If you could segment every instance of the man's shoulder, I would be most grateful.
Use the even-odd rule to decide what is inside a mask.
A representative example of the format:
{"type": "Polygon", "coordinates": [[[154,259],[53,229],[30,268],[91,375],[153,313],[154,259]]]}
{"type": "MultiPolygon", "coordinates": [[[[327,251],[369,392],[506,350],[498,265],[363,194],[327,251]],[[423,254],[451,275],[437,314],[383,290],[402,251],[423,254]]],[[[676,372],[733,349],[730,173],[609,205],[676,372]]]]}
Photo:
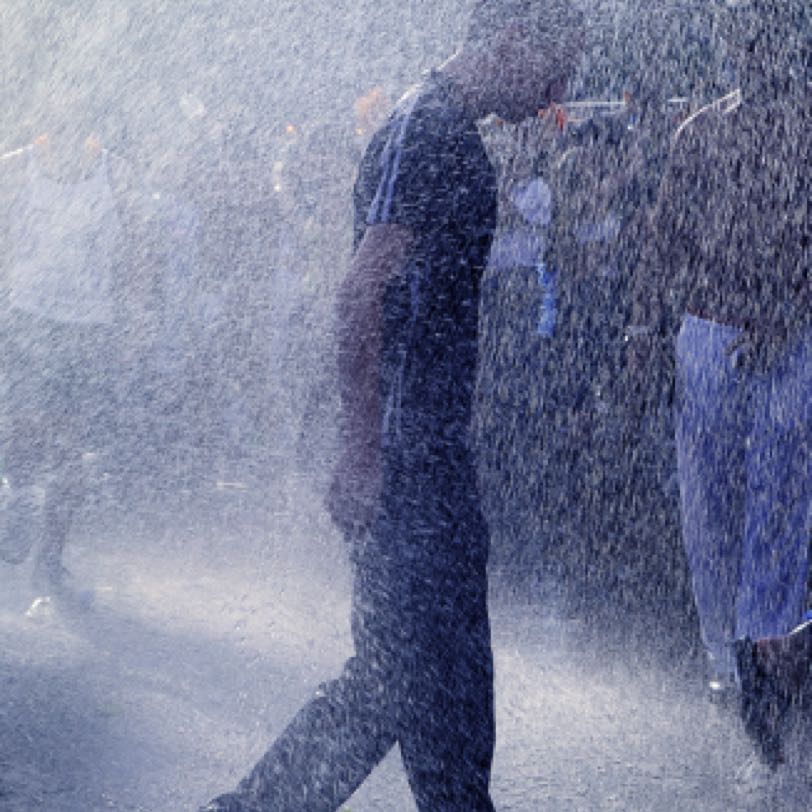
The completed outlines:
{"type": "Polygon", "coordinates": [[[395,106],[389,120],[384,126],[387,131],[402,139],[407,146],[435,148],[451,143],[463,142],[466,136],[481,140],[474,123],[449,96],[442,83],[436,76],[430,75],[408,89],[395,106]]]}
{"type": "Polygon", "coordinates": [[[431,176],[435,171],[481,173],[490,166],[482,139],[474,123],[450,102],[439,84],[429,79],[409,89],[396,104],[388,119],[372,137],[362,158],[360,176],[365,170],[375,172],[382,156],[396,156],[398,166],[403,173],[426,172],[431,176]]]}

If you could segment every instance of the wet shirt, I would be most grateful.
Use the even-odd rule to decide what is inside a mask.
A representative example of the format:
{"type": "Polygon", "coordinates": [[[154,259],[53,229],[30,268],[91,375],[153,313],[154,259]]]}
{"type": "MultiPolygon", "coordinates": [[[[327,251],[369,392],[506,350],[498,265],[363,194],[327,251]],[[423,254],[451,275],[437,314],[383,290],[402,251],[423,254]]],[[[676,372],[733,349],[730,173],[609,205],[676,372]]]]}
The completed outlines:
{"type": "Polygon", "coordinates": [[[362,160],[355,189],[355,241],[359,244],[368,226],[394,223],[409,228],[416,244],[404,272],[388,283],[384,301],[384,346],[381,370],[381,389],[383,408],[383,441],[390,467],[395,459],[408,468],[442,467],[466,455],[476,366],[480,283],[496,222],[496,178],[474,121],[457,105],[439,77],[433,75],[403,98],[386,124],[374,136],[362,160]]]}
{"type": "Polygon", "coordinates": [[[664,296],[675,309],[736,327],[766,326],[794,329],[812,320],[812,299],[810,273],[810,197],[812,174],[812,137],[808,105],[737,105],[730,99],[725,105],[717,104],[702,111],[686,123],[678,135],[654,216],[654,250],[647,272],[659,278],[660,290],[653,295],[664,296]]]}

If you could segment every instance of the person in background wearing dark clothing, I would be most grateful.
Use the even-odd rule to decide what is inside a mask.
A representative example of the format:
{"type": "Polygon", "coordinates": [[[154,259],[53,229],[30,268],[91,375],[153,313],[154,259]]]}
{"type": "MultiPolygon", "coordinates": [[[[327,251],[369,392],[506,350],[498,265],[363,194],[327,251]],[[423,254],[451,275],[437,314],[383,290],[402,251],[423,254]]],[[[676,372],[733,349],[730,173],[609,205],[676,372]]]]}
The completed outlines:
{"type": "Polygon", "coordinates": [[[623,410],[619,407],[618,380],[623,358],[621,335],[629,314],[629,270],[639,239],[638,224],[642,207],[639,189],[645,182],[645,171],[634,152],[640,139],[627,105],[608,114],[595,111],[586,121],[568,123],[566,145],[548,173],[556,207],[546,262],[557,274],[558,322],[553,340],[547,342],[546,381],[543,399],[545,440],[544,475],[538,501],[550,523],[549,553],[565,583],[568,598],[594,611],[596,601],[605,601],[605,590],[628,586],[640,553],[624,534],[629,468],[624,464],[623,410]]]}
{"type": "Polygon", "coordinates": [[[329,496],[330,513],[350,542],[355,578],[352,626],[356,651],[338,680],[322,686],[237,789],[206,806],[207,812],[327,812],[339,808],[395,744],[399,745],[417,807],[423,812],[488,812],[494,808],[488,791],[494,740],[493,672],[486,595],[488,536],[477,493],[476,469],[468,434],[477,359],[479,287],[496,220],[496,181],[475,124],[490,112],[518,122],[561,94],[579,48],[580,20],[568,3],[504,1],[477,4],[464,48],[404,97],[372,140],[361,163],[356,189],[356,247],[352,267],[339,292],[339,365],[343,426],[343,451],[329,496]]]}
{"type": "Polygon", "coordinates": [[[806,595],[812,491],[812,290],[810,279],[810,187],[812,160],[810,116],[808,4],[783,0],[755,0],[749,3],[730,3],[732,41],[740,59],[740,90],[698,112],[680,127],[653,216],[650,248],[638,270],[633,325],[627,333],[636,369],[645,375],[663,354],[673,315],[682,319],[676,343],[676,429],[684,543],[691,570],[702,638],[710,660],[712,697],[738,699],[746,727],[768,765],[782,762],[781,724],[791,691],[774,672],[768,681],[755,640],[788,634],[803,618],[806,595]]]}

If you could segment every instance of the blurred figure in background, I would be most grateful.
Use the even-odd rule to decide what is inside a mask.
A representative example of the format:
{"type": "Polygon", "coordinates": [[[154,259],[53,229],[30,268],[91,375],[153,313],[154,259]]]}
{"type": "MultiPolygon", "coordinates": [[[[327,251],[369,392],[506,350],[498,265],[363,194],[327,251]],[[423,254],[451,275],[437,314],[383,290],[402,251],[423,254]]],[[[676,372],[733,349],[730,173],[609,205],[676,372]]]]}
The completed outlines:
{"type": "Polygon", "coordinates": [[[336,444],[336,415],[339,408],[334,348],[333,309],[340,281],[346,274],[352,258],[352,222],[346,198],[355,173],[355,141],[350,131],[351,117],[347,116],[329,124],[311,125],[305,129],[296,148],[288,153],[285,178],[288,186],[283,192],[286,222],[292,226],[284,239],[292,243],[293,251],[277,261],[280,282],[275,307],[282,317],[276,326],[284,352],[281,376],[289,403],[288,425],[295,439],[295,457],[299,468],[327,486],[336,444]]]}
{"type": "Polygon", "coordinates": [[[146,466],[179,479],[180,483],[206,486],[243,477],[248,457],[270,438],[264,430],[271,386],[268,358],[274,353],[265,328],[273,303],[268,295],[269,281],[275,274],[275,250],[281,230],[279,209],[255,128],[235,114],[228,118],[210,111],[198,97],[185,93],[171,111],[173,139],[144,146],[144,163],[151,167],[151,201],[158,277],[155,283],[160,325],[136,395],[143,401],[143,416],[134,422],[133,441],[140,442],[144,433],[155,446],[146,466]]]}
{"type": "Polygon", "coordinates": [[[500,120],[490,120],[482,126],[486,147],[497,171],[499,190],[499,218],[483,283],[480,328],[481,339],[475,419],[479,465],[483,484],[483,503],[494,538],[494,566],[511,570],[511,580],[518,583],[531,569],[530,557],[538,550],[539,534],[525,524],[538,516],[537,493],[533,487],[539,466],[542,403],[548,370],[545,362],[557,327],[555,278],[549,263],[550,233],[556,205],[549,182],[549,172],[565,137],[552,116],[530,119],[516,126],[500,120]],[[539,375],[540,362],[545,367],[539,375]]]}
{"type": "Polygon", "coordinates": [[[499,495],[489,502],[489,517],[504,535],[499,550],[515,584],[527,584],[536,592],[539,582],[567,601],[570,609],[601,610],[608,594],[635,606],[644,590],[640,551],[655,539],[660,553],[668,554],[659,523],[640,537],[630,526],[632,497],[628,485],[630,453],[626,446],[626,411],[621,382],[624,363],[623,330],[629,319],[631,275],[641,240],[640,225],[659,180],[659,136],[671,130],[661,105],[646,105],[647,114],[629,100],[584,101],[553,109],[516,138],[497,132],[488,144],[501,156],[501,220],[493,245],[483,296],[484,349],[479,382],[484,401],[478,415],[487,491],[499,495]]]}
{"type": "MultiPolygon", "coordinates": [[[[641,421],[639,412],[628,413],[625,383],[625,328],[630,318],[633,278],[646,234],[645,220],[660,183],[664,159],[675,121],[663,87],[647,94],[638,81],[637,97],[625,92],[618,102],[572,108],[567,151],[558,160],[550,177],[559,204],[551,240],[550,262],[558,269],[560,328],[551,349],[554,372],[548,397],[552,407],[546,422],[549,451],[544,502],[548,515],[558,517],[561,534],[560,556],[569,591],[587,611],[600,611],[608,592],[623,606],[633,608],[645,601],[661,607],[662,596],[677,592],[671,578],[682,569],[678,538],[673,431],[663,409],[641,421]],[[646,486],[638,489],[639,471],[646,471],[646,486]]],[[[664,381],[659,381],[659,391],[667,390],[664,381]]]]}
{"type": "Polygon", "coordinates": [[[728,1],[730,53],[737,59],[740,90],[695,114],[679,129],[652,221],[652,238],[637,274],[633,320],[629,333],[632,362],[643,374],[667,362],[668,345],[676,328],[677,438],[684,543],[690,565],[702,637],[709,659],[711,695],[720,702],[739,693],[745,725],[767,764],[774,767],[782,761],[781,725],[792,691],[779,670],[768,670],[752,640],[787,634],[802,620],[806,598],[812,490],[812,287],[810,276],[810,168],[812,164],[809,79],[810,49],[808,3],[783,0],[728,1]]]}
{"type": "Polygon", "coordinates": [[[83,503],[89,486],[88,469],[94,453],[109,448],[116,421],[116,391],[119,378],[149,342],[154,267],[148,255],[148,215],[130,166],[107,150],[94,132],[94,122],[79,102],[48,115],[49,128],[30,145],[3,156],[0,162],[0,222],[3,307],[0,325],[4,339],[3,365],[3,455],[5,471],[13,496],[6,517],[3,546],[7,560],[23,561],[32,545],[37,544],[34,577],[37,588],[56,590],[66,584],[62,553],[75,513],[83,503]]]}
{"type": "Polygon", "coordinates": [[[567,148],[551,168],[550,177],[556,208],[547,260],[557,282],[557,326],[546,345],[543,404],[544,423],[543,462],[539,504],[550,521],[549,557],[558,563],[570,598],[575,598],[591,609],[597,608],[607,587],[622,592],[637,554],[624,543],[623,481],[628,472],[623,465],[622,431],[624,414],[616,391],[623,367],[622,330],[628,319],[630,256],[637,247],[637,223],[644,206],[638,189],[646,182],[633,150],[637,135],[626,105],[607,111],[592,111],[588,118],[568,124],[567,148]]]}

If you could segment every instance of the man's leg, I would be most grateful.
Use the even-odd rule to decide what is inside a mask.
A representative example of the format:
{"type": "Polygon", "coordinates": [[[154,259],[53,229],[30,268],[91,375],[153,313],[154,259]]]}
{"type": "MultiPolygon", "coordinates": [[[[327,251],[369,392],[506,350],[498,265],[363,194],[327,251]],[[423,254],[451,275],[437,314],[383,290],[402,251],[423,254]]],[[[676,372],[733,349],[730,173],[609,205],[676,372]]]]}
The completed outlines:
{"type": "Polygon", "coordinates": [[[64,587],[66,571],[62,560],[64,548],[76,515],[86,502],[90,482],[83,461],[84,453],[109,441],[111,430],[109,419],[112,409],[109,364],[105,360],[110,351],[111,342],[103,328],[52,325],[50,329],[51,342],[57,347],[50,358],[43,406],[47,411],[49,442],[49,475],[45,490],[43,542],[38,552],[34,572],[35,580],[39,585],[55,588],[64,587]]]}
{"type": "Polygon", "coordinates": [[[757,378],[754,395],[755,417],[747,453],[748,485],[741,583],[737,608],[737,637],[756,639],[787,634],[801,622],[805,608],[812,499],[812,333],[808,333],[790,349],[786,358],[770,375],[757,378]]]}
{"type": "Polygon", "coordinates": [[[354,792],[395,743],[395,733],[387,715],[377,704],[380,694],[379,685],[360,673],[365,668],[353,659],[347,665],[341,678],[321,687],[316,695],[295,717],[234,793],[220,797],[204,809],[217,812],[335,812],[354,792]]]}
{"type": "Polygon", "coordinates": [[[398,681],[392,654],[397,650],[394,606],[395,594],[389,587],[393,562],[384,555],[383,545],[375,541],[357,545],[354,555],[355,581],[353,595],[352,626],[356,654],[347,663],[340,678],[320,687],[313,699],[300,711],[234,793],[221,796],[204,809],[209,812],[335,812],[353,793],[397,741],[394,687],[398,681]]]}
{"type": "Polygon", "coordinates": [[[11,563],[22,563],[36,546],[42,544],[43,530],[43,459],[42,426],[36,418],[34,407],[30,411],[9,415],[9,436],[3,448],[5,474],[11,487],[11,497],[6,505],[3,530],[4,536],[0,545],[0,558],[11,563]]]}
{"type": "Polygon", "coordinates": [[[676,434],[681,500],[683,541],[689,562],[703,641],[708,651],[714,676],[726,681],[735,675],[735,657],[732,646],[735,636],[735,608],[739,577],[743,523],[745,471],[744,464],[744,442],[746,434],[746,418],[740,396],[739,380],[726,351],[736,333],[727,328],[688,316],[684,321],[677,343],[678,408],[676,418],[676,434]]]}
{"type": "Polygon", "coordinates": [[[493,812],[489,784],[495,737],[492,654],[487,606],[487,531],[476,502],[463,506],[469,515],[456,525],[440,522],[419,556],[413,557],[411,570],[404,567],[399,576],[410,592],[403,619],[407,634],[400,667],[404,692],[399,708],[399,740],[404,764],[419,812],[493,812]]]}

